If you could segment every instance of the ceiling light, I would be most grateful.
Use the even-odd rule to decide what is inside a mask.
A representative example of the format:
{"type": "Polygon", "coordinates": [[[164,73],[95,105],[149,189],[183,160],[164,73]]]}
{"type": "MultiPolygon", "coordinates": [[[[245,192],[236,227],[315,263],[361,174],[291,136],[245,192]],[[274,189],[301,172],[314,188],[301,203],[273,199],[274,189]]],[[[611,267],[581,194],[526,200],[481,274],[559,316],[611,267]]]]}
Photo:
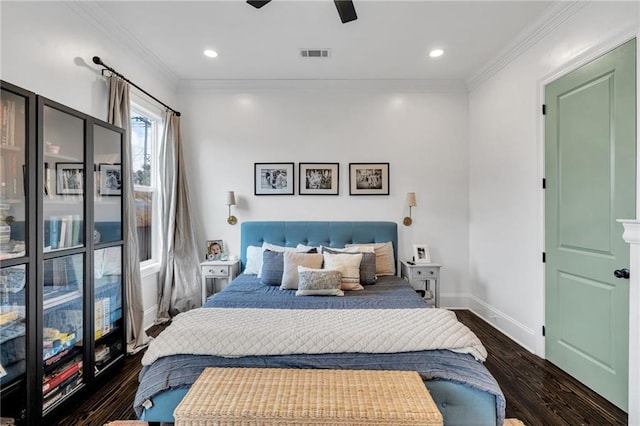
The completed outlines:
{"type": "Polygon", "coordinates": [[[430,50],[429,56],[433,58],[436,58],[442,56],[444,53],[445,52],[441,49],[435,49],[431,51],[430,50]]]}
{"type": "Polygon", "coordinates": [[[203,54],[208,57],[213,58],[217,57],[218,55],[218,54],[215,50],[209,49],[205,49],[207,50],[204,50],[203,54]]]}

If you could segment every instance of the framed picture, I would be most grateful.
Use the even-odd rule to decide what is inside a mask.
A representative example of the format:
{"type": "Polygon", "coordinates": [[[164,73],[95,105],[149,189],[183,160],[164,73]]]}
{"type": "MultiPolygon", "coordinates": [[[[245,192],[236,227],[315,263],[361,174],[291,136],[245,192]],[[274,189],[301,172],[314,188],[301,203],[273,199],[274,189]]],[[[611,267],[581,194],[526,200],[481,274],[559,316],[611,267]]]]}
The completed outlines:
{"type": "Polygon", "coordinates": [[[415,264],[420,264],[431,263],[431,259],[428,245],[420,244],[413,244],[413,255],[415,264]]]}
{"type": "Polygon", "coordinates": [[[294,195],[294,163],[254,163],[254,195],[294,195]]]}
{"type": "Polygon", "coordinates": [[[122,193],[122,177],[121,164],[110,164],[102,163],[99,165],[100,179],[100,195],[105,196],[120,196],[122,193]]]}
{"type": "Polygon", "coordinates": [[[349,163],[350,195],[389,195],[389,163],[349,163]]]}
{"type": "MultiPolygon", "coordinates": [[[[61,163],[56,163],[56,194],[61,195],[80,195],[84,193],[83,187],[84,185],[84,163],[61,163]]],[[[45,192],[49,192],[47,187],[46,176],[45,177],[45,192]]]]}
{"type": "Polygon", "coordinates": [[[206,260],[220,260],[224,253],[224,249],[223,240],[219,239],[214,240],[207,240],[207,249],[206,260]]]}
{"type": "Polygon", "coordinates": [[[298,191],[300,195],[339,195],[339,163],[299,163],[299,184],[298,191]]]}

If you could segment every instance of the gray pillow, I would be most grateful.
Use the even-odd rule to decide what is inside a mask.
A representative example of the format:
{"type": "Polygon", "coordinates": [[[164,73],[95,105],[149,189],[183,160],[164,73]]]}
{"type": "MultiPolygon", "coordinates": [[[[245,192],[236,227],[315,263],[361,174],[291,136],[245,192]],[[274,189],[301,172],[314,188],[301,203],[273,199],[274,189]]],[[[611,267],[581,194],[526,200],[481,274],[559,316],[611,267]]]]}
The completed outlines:
{"type": "Polygon", "coordinates": [[[335,270],[319,269],[307,268],[302,266],[298,266],[298,289],[295,294],[297,296],[309,296],[313,295],[320,296],[342,296],[345,294],[341,289],[342,280],[341,273],[335,270]]]}
{"type": "MultiPolygon", "coordinates": [[[[360,283],[364,285],[371,285],[377,283],[376,266],[376,257],[375,253],[371,252],[361,252],[363,256],[360,265],[360,283]]],[[[321,251],[332,254],[357,254],[357,252],[349,252],[339,249],[334,249],[326,247],[323,247],[321,251]]]]}
{"type": "Polygon", "coordinates": [[[277,286],[281,285],[284,269],[284,253],[273,251],[267,249],[263,251],[263,258],[261,278],[261,283],[265,285],[270,285],[277,286]]]}

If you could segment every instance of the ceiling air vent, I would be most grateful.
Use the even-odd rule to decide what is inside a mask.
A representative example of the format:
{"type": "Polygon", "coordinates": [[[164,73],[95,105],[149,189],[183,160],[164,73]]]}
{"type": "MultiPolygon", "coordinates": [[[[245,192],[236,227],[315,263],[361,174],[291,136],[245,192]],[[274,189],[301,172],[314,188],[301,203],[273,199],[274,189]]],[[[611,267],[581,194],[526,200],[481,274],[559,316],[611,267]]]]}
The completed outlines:
{"type": "Polygon", "coordinates": [[[300,49],[300,55],[303,57],[312,57],[325,58],[330,57],[331,49],[300,49]]]}

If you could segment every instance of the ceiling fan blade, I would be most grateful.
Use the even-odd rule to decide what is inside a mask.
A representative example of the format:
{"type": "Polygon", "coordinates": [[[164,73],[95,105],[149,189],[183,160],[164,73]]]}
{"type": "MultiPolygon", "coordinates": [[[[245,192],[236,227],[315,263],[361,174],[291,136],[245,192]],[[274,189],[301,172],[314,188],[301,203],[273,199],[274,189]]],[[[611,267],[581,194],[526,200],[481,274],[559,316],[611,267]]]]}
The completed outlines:
{"type": "Polygon", "coordinates": [[[271,1],[272,0],[247,0],[247,3],[253,6],[258,9],[262,7],[271,1]]]}
{"type": "Polygon", "coordinates": [[[346,23],[357,19],[357,15],[352,0],[334,0],[337,9],[341,19],[342,23],[346,23]]]}

